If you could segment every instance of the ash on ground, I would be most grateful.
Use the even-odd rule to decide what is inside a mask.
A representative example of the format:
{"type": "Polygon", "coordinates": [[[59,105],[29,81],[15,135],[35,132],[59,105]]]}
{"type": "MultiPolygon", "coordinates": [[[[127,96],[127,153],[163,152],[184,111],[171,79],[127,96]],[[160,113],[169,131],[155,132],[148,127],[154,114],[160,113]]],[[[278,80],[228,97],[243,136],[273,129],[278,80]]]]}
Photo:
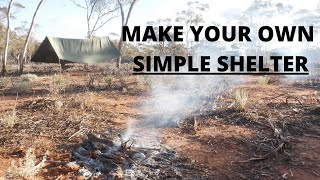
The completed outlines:
{"type": "Polygon", "coordinates": [[[69,165],[80,165],[79,175],[87,179],[91,178],[104,179],[183,179],[187,177],[198,176],[205,177],[205,172],[201,173],[197,167],[192,164],[189,160],[179,157],[175,151],[164,145],[160,145],[156,147],[137,147],[131,142],[122,140],[121,136],[112,138],[101,135],[88,134],[86,139],[84,141],[73,153],[74,162],[69,163],[69,165]]]}

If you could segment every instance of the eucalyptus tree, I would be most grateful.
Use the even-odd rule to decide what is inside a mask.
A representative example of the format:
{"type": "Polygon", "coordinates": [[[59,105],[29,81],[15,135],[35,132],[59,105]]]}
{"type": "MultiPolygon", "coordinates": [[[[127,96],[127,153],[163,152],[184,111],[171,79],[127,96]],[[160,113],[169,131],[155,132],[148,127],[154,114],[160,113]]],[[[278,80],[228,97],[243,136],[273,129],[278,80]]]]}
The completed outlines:
{"type": "Polygon", "coordinates": [[[35,21],[35,19],[40,8],[44,1],[45,0],[40,0],[37,6],[35,11],[34,12],[31,23],[30,22],[30,26],[28,30],[28,31],[24,44],[23,48],[22,55],[19,61],[19,73],[20,75],[23,73],[24,65],[25,61],[26,63],[26,59],[27,51],[31,35],[31,33],[33,29],[35,21]]]}
{"type": "Polygon", "coordinates": [[[118,2],[115,0],[71,0],[76,6],[86,11],[87,34],[87,37],[90,38],[100,29],[110,21],[115,18],[118,17],[119,7],[118,2]]]}
{"type": "MultiPolygon", "coordinates": [[[[118,4],[119,9],[120,7],[121,21],[121,26],[127,26],[132,12],[133,8],[135,5],[137,1],[138,0],[117,0],[118,4]],[[128,6],[128,10],[126,14],[125,10],[125,7],[128,6]]],[[[120,53],[120,56],[118,58],[118,62],[117,64],[119,69],[121,66],[121,52],[123,45],[123,38],[122,27],[121,29],[121,33],[118,46],[118,49],[120,53]]]]}
{"type": "Polygon", "coordinates": [[[187,4],[187,9],[183,10],[182,11],[177,13],[175,21],[185,27],[185,33],[184,31],[185,37],[185,41],[188,48],[190,48],[189,34],[191,30],[190,31],[190,26],[196,26],[204,22],[203,12],[210,10],[208,9],[210,8],[208,4],[202,3],[198,1],[188,1],[187,4]]]}

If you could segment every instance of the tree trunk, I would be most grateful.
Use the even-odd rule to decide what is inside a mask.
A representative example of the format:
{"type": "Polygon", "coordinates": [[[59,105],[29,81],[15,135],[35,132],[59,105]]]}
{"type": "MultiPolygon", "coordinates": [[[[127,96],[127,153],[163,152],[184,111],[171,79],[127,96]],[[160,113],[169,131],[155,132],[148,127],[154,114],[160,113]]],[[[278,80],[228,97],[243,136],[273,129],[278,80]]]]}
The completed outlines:
{"type": "MultiPolygon", "coordinates": [[[[117,66],[120,70],[121,66],[121,51],[123,44],[123,28],[122,29],[121,27],[121,32],[119,41],[118,46],[118,50],[120,54],[117,60],[117,66]]],[[[125,17],[124,17],[125,15],[124,14],[123,5],[121,1],[122,0],[117,0],[120,8],[121,16],[121,23],[122,27],[123,27],[125,22],[124,23],[125,17]]]]}
{"type": "Polygon", "coordinates": [[[9,3],[6,14],[7,18],[7,25],[6,34],[5,45],[4,54],[3,63],[2,72],[2,76],[5,76],[6,72],[6,67],[8,56],[8,52],[10,36],[10,23],[11,13],[11,9],[13,2],[13,0],[10,0],[9,3]]]}
{"type": "Polygon", "coordinates": [[[39,9],[40,9],[40,7],[44,0],[40,0],[40,1],[34,13],[28,32],[25,42],[23,50],[22,58],[20,59],[20,63],[19,74],[22,75],[24,67],[24,63],[26,60],[27,49],[28,47],[29,41],[31,34],[34,24],[35,18],[37,14],[39,9]]]}
{"type": "MultiPolygon", "coordinates": [[[[130,7],[128,11],[127,17],[125,17],[122,1],[121,0],[117,0],[120,7],[122,22],[122,27],[125,26],[129,25],[128,24],[129,19],[131,15],[132,10],[137,0],[133,0],[130,5],[130,7]]],[[[118,47],[119,53],[120,51],[120,56],[118,57],[117,66],[120,70],[121,66],[121,52],[123,45],[123,28],[121,28],[121,33],[119,42],[118,47]]]]}

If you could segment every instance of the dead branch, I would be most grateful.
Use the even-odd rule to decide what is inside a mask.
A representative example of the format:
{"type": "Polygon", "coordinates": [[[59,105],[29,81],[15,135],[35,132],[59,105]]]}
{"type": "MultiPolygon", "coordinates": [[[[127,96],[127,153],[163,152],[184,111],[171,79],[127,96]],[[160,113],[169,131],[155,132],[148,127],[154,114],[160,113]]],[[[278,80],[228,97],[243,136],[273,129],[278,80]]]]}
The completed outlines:
{"type": "Polygon", "coordinates": [[[269,118],[268,120],[267,118],[267,120],[271,127],[274,132],[274,135],[275,137],[280,139],[285,142],[288,142],[288,140],[283,136],[282,131],[281,129],[275,127],[274,123],[273,125],[272,123],[269,118]]]}
{"type": "Polygon", "coordinates": [[[86,128],[82,128],[68,138],[69,140],[73,137],[81,133],[86,130],[89,130],[86,128]]]}
{"type": "Polygon", "coordinates": [[[260,157],[251,158],[247,160],[243,161],[237,161],[240,163],[246,163],[254,161],[259,161],[267,159],[270,157],[271,157],[275,154],[277,154],[277,152],[283,148],[284,144],[285,143],[281,143],[275,150],[264,155],[260,157]]]}
{"type": "Polygon", "coordinates": [[[67,161],[46,161],[48,165],[61,166],[67,165],[69,162],[67,161]]]}
{"type": "Polygon", "coordinates": [[[108,146],[113,147],[114,145],[113,141],[111,140],[105,139],[107,138],[102,139],[91,133],[90,133],[87,135],[88,141],[95,142],[97,142],[102,143],[108,146]]]}
{"type": "Polygon", "coordinates": [[[111,161],[115,162],[119,164],[123,164],[126,160],[126,158],[129,158],[124,154],[118,154],[120,155],[112,154],[102,154],[98,155],[100,160],[101,159],[102,159],[106,161],[111,161]]]}
{"type": "Polygon", "coordinates": [[[285,94],[281,94],[275,97],[273,97],[267,100],[269,100],[269,101],[277,99],[281,97],[284,97],[285,99],[286,104],[288,104],[289,99],[293,99],[297,101],[300,105],[303,105],[301,101],[295,96],[291,94],[287,93],[283,93],[285,94]]]}
{"type": "Polygon", "coordinates": [[[59,176],[54,180],[58,180],[63,177],[63,175],[61,175],[59,176]]]}

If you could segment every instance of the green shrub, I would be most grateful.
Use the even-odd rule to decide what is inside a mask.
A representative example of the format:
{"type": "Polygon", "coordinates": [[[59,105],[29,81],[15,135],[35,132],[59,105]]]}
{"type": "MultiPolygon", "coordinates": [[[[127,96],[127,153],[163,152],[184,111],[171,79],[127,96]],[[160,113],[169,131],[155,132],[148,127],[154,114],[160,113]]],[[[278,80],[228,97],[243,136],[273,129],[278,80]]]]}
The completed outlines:
{"type": "Polygon", "coordinates": [[[107,87],[108,87],[112,84],[113,78],[111,76],[107,76],[103,78],[103,80],[107,87]]]}

